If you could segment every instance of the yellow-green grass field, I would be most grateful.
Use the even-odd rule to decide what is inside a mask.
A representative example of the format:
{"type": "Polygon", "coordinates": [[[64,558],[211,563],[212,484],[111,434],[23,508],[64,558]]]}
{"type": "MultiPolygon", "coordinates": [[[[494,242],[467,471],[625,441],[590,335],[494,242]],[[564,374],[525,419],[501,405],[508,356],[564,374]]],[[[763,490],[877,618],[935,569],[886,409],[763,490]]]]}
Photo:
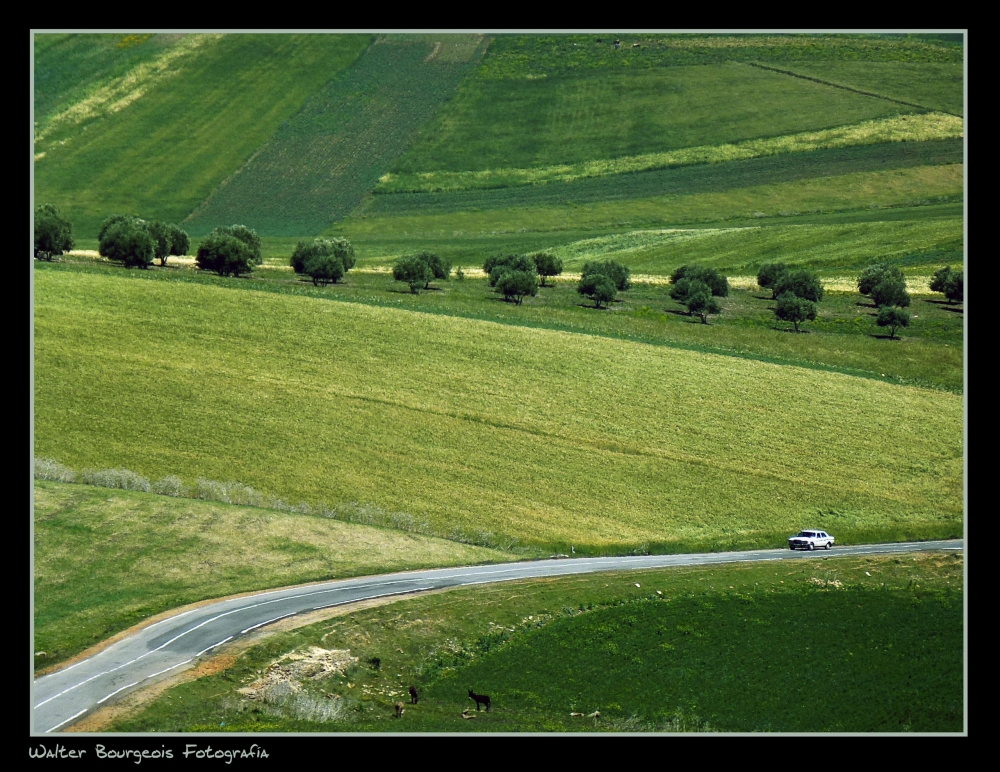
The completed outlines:
{"type": "Polygon", "coordinates": [[[845,542],[945,536],[962,532],[962,398],[954,394],[818,371],[613,339],[372,306],[182,282],[148,281],[122,274],[39,270],[35,275],[35,453],[75,468],[127,467],[145,476],[236,480],[291,502],[365,502],[427,520],[438,529],[482,529],[517,538],[529,545],[592,552],[779,546],[788,533],[808,524],[823,524],[845,542]]]}
{"type": "Polygon", "coordinates": [[[964,164],[946,164],[857,173],[733,189],[719,192],[658,196],[646,198],[554,206],[494,208],[489,210],[426,214],[353,216],[330,230],[360,241],[387,234],[417,238],[531,232],[595,228],[632,229],[649,226],[746,219],[853,210],[899,207],[962,200],[964,164]]]}
{"type": "Polygon", "coordinates": [[[50,666],[115,633],[163,611],[208,598],[327,579],[445,565],[462,565],[511,559],[506,553],[431,537],[312,516],[191,499],[47,481],[34,482],[34,585],[35,649],[46,654],[35,659],[36,668],[50,666]]]}

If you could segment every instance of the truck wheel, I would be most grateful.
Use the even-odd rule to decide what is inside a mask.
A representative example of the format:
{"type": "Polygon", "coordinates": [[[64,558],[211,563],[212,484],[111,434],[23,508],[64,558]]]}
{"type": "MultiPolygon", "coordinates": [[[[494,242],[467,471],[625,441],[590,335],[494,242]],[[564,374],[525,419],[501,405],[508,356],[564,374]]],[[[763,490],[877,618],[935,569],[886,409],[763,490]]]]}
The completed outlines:
{"type": "Polygon", "coordinates": [[[828,541],[825,546],[825,549],[828,550],[831,548],[831,542],[828,541]]]}
{"type": "Polygon", "coordinates": [[[813,551],[815,548],[815,547],[814,543],[810,542],[808,545],[808,547],[809,551],[813,551]]]}

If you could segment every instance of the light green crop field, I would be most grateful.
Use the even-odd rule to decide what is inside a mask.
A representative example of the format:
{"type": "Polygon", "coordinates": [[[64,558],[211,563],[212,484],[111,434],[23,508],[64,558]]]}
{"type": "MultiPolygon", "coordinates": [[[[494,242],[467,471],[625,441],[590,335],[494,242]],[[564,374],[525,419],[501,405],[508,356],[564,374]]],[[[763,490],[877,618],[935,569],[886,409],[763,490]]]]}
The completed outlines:
{"type": "Polygon", "coordinates": [[[598,574],[463,588],[355,612],[268,637],[250,649],[218,657],[212,674],[172,687],[134,715],[120,716],[106,729],[113,731],[296,732],[492,732],[505,731],[566,732],[961,732],[963,728],[963,559],[954,552],[856,558],[835,556],[795,561],[598,574]],[[318,650],[347,650],[358,661],[317,681],[294,676],[290,655],[314,654],[318,650]],[[491,697],[490,711],[477,713],[468,688],[491,697]],[[270,690],[261,672],[293,674],[270,690]],[[396,720],[393,707],[397,699],[405,702],[405,714],[396,720]],[[408,686],[417,687],[419,703],[409,705],[408,686]]]}
{"type": "Polygon", "coordinates": [[[964,115],[963,63],[959,62],[945,63],[921,62],[810,61],[785,63],[778,66],[799,74],[917,104],[936,110],[942,110],[959,115],[964,115]]]}
{"type": "Polygon", "coordinates": [[[605,338],[324,300],[103,273],[39,270],[35,276],[35,453],[78,468],[124,466],[147,476],[234,479],[281,498],[317,503],[363,502],[426,519],[437,526],[487,529],[539,546],[587,551],[778,545],[805,521],[829,523],[846,542],[928,537],[962,533],[962,397],[953,394],[816,371],[605,338]]]}
{"type": "Polygon", "coordinates": [[[47,667],[153,615],[189,603],[248,591],[344,577],[444,565],[462,565],[511,559],[508,554],[443,539],[344,522],[323,517],[74,484],[36,481],[34,487],[34,535],[35,649],[47,654],[35,660],[36,668],[47,667]]]}
{"type": "MultiPolygon", "coordinates": [[[[185,35],[162,48],[162,52],[95,86],[84,95],[69,90],[67,100],[52,106],[36,128],[35,201],[58,204],[80,235],[94,236],[106,216],[119,211],[179,222],[246,161],[313,92],[353,62],[370,43],[370,35],[263,35],[185,35]]],[[[58,44],[36,51],[37,68],[64,79],[79,57],[66,55],[50,64],[60,49],[58,44]]],[[[64,45],[86,48],[89,36],[71,36],[64,45]]],[[[106,36],[94,36],[93,46],[99,53],[107,48],[106,36]]]]}

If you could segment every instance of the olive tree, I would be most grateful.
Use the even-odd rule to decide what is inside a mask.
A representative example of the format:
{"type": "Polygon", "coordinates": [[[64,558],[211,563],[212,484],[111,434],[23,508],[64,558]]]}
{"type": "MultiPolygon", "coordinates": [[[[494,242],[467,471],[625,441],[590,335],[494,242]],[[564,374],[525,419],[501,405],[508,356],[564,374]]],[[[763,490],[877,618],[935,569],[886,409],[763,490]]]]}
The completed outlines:
{"type": "Polygon", "coordinates": [[[617,295],[617,288],[613,280],[603,273],[591,273],[582,275],[577,287],[578,293],[588,297],[595,303],[595,308],[599,309],[614,301],[617,295]]]}
{"type": "Polygon", "coordinates": [[[808,320],[815,320],[817,313],[816,303],[808,299],[798,296],[791,292],[786,292],[778,296],[774,314],[779,320],[793,322],[795,332],[799,332],[799,325],[808,320]]]}
{"type": "Polygon", "coordinates": [[[783,271],[775,281],[773,289],[776,298],[789,291],[798,297],[814,302],[822,301],[824,291],[818,275],[814,272],[806,269],[797,269],[783,271]]]}
{"type": "Polygon", "coordinates": [[[155,221],[149,224],[149,231],[154,243],[154,257],[160,260],[161,266],[165,266],[170,255],[178,256],[185,255],[190,246],[190,240],[187,233],[174,224],[155,221]]]}
{"type": "Polygon", "coordinates": [[[506,270],[499,275],[495,285],[495,290],[504,296],[505,301],[512,301],[519,305],[522,303],[524,297],[537,295],[539,284],[537,276],[533,271],[506,270]]]}
{"type": "Polygon", "coordinates": [[[689,315],[697,314],[701,320],[702,324],[707,324],[708,315],[721,313],[722,309],[718,302],[712,294],[709,285],[699,279],[681,279],[688,283],[684,304],[688,310],[689,315]]]}
{"type": "Polygon", "coordinates": [[[945,288],[951,273],[951,270],[950,266],[945,266],[935,271],[929,284],[929,289],[934,292],[945,293],[945,288]]]}
{"type": "Polygon", "coordinates": [[[946,283],[944,291],[949,303],[960,302],[964,301],[964,271],[957,271],[950,274],[946,283]]]}
{"type": "Polygon", "coordinates": [[[197,252],[196,261],[198,268],[217,272],[221,276],[231,276],[238,277],[242,274],[250,273],[255,265],[253,248],[245,241],[235,235],[226,228],[216,228],[202,241],[197,252]]]}
{"type": "MultiPolygon", "coordinates": [[[[716,269],[695,264],[679,266],[670,276],[670,284],[675,285],[684,279],[691,281],[697,280],[706,284],[714,297],[728,297],[730,289],[727,278],[719,273],[716,269]]],[[[678,298],[672,294],[672,297],[678,298]]]]}
{"type": "Polygon", "coordinates": [[[294,247],[290,260],[290,264],[296,274],[307,274],[306,263],[310,258],[321,255],[333,257],[340,261],[345,275],[356,263],[354,246],[345,238],[335,238],[333,239],[315,239],[311,242],[301,241],[294,247]]]}
{"type": "Polygon", "coordinates": [[[772,300],[777,298],[779,293],[776,288],[777,281],[782,274],[789,270],[787,264],[780,262],[764,264],[758,271],[757,279],[757,283],[762,289],[772,289],[772,300]]]}
{"type": "Polygon", "coordinates": [[[110,260],[122,263],[126,268],[137,267],[145,269],[152,263],[154,251],[154,241],[150,232],[149,223],[139,218],[128,215],[113,215],[106,219],[99,232],[99,254],[110,260]]]}
{"type": "Polygon", "coordinates": [[[317,254],[309,257],[305,262],[304,273],[310,277],[315,285],[325,285],[329,283],[336,283],[343,278],[345,271],[342,260],[338,256],[331,254],[317,254]]]}
{"type": "Polygon", "coordinates": [[[618,291],[625,291],[629,289],[631,285],[630,280],[630,271],[627,267],[615,260],[607,260],[603,261],[590,261],[585,263],[582,270],[582,276],[597,274],[603,275],[607,277],[618,291]]]}
{"type": "Polygon", "coordinates": [[[488,258],[484,263],[483,270],[488,276],[489,287],[495,287],[501,276],[507,271],[536,273],[535,261],[525,255],[508,254],[510,255],[499,255],[488,258]]]}
{"type": "Polygon", "coordinates": [[[34,220],[34,250],[35,256],[47,261],[51,261],[53,256],[62,254],[72,249],[74,245],[71,223],[63,217],[56,206],[52,204],[43,204],[35,207],[34,220]]]}
{"type": "Polygon", "coordinates": [[[560,275],[563,271],[563,263],[562,259],[550,253],[543,252],[533,255],[533,259],[535,264],[537,273],[540,278],[540,286],[547,287],[546,278],[560,275]]]}
{"type": "Polygon", "coordinates": [[[425,287],[429,281],[433,279],[433,272],[426,262],[412,255],[400,257],[393,266],[392,274],[396,281],[406,282],[413,294],[419,294],[420,287],[425,287]]]}
{"type": "Polygon", "coordinates": [[[905,284],[905,278],[900,268],[886,263],[876,263],[865,268],[859,276],[857,283],[859,294],[866,296],[871,296],[873,289],[887,279],[901,281],[905,284]]]}
{"type": "Polygon", "coordinates": [[[894,307],[906,307],[910,305],[911,299],[906,289],[905,280],[892,276],[887,276],[872,288],[870,295],[873,302],[879,308],[887,306],[894,307]]]}
{"type": "Polygon", "coordinates": [[[413,255],[414,258],[425,263],[430,271],[429,277],[425,282],[424,289],[430,289],[430,282],[435,279],[442,280],[449,280],[451,269],[451,263],[441,258],[438,254],[427,251],[423,251],[413,255]]]}
{"type": "Polygon", "coordinates": [[[876,320],[876,324],[880,327],[889,327],[890,333],[890,339],[895,339],[895,334],[897,329],[908,326],[910,322],[910,317],[909,313],[899,308],[888,306],[882,306],[879,310],[876,320]]]}

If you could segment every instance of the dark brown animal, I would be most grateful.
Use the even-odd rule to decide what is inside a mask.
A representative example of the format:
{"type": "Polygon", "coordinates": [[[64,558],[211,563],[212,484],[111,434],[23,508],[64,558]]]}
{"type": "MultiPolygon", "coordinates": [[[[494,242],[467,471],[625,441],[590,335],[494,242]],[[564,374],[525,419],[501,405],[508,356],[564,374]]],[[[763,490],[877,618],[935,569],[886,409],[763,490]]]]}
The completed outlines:
{"type": "Polygon", "coordinates": [[[473,690],[470,687],[468,694],[470,698],[476,701],[477,705],[477,713],[480,709],[480,705],[485,704],[486,708],[486,712],[489,712],[491,703],[489,695],[481,695],[475,694],[473,690]]]}
{"type": "Polygon", "coordinates": [[[411,697],[411,704],[418,704],[418,692],[414,686],[410,686],[408,691],[411,697]]]}
{"type": "Polygon", "coordinates": [[[401,717],[405,711],[404,708],[404,704],[400,701],[395,702],[395,718],[401,718],[401,717]]]}

